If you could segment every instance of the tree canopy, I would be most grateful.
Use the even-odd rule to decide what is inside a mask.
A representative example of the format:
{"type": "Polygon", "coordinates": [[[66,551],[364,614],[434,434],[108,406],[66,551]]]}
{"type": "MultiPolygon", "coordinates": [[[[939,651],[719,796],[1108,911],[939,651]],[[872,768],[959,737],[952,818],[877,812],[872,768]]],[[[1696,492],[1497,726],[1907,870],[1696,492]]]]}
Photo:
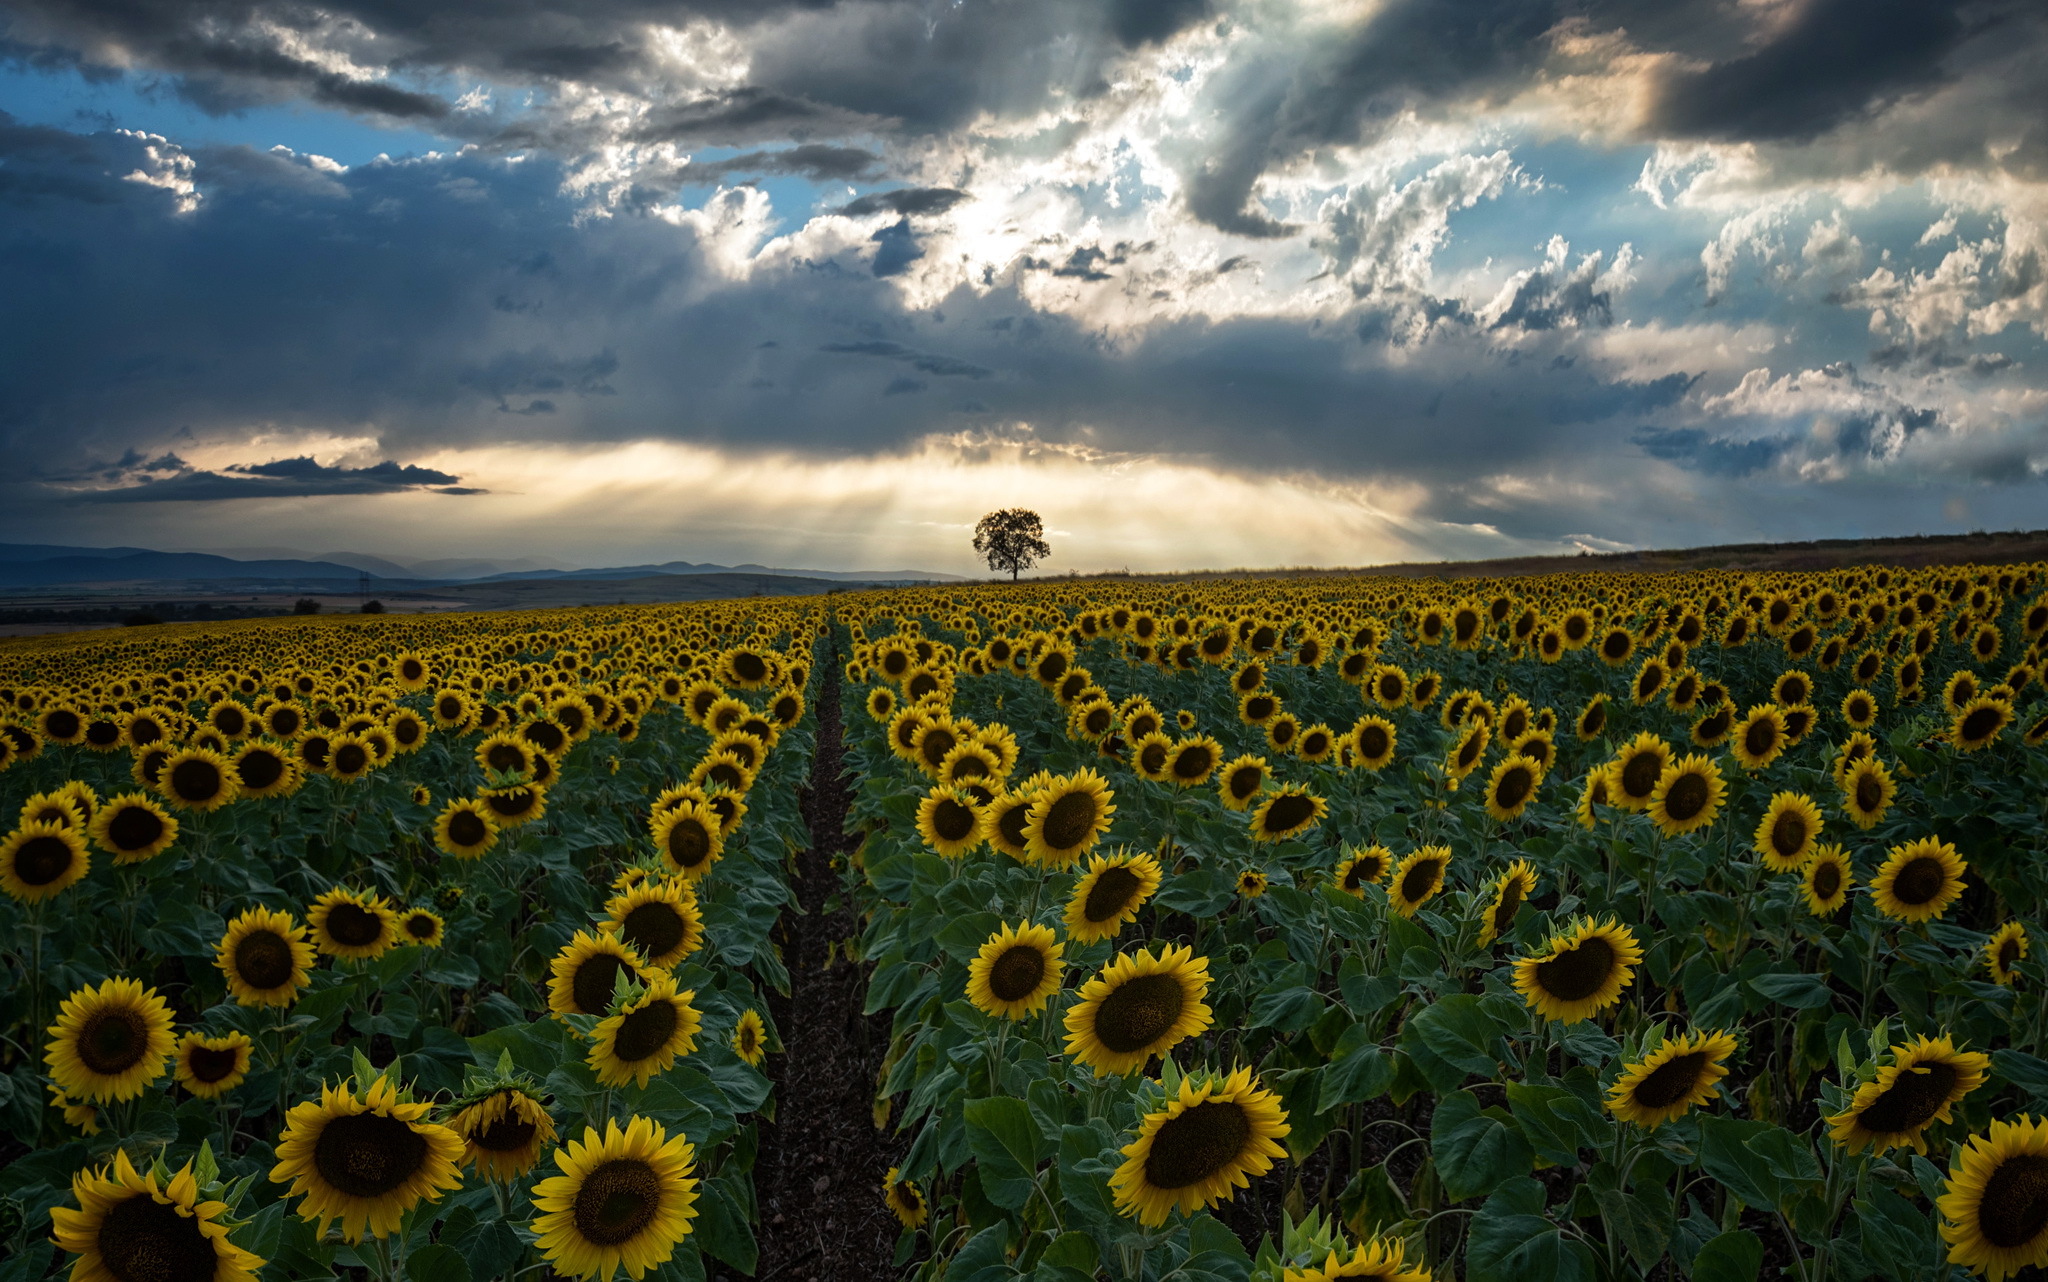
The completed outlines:
{"type": "Polygon", "coordinates": [[[983,517],[977,525],[973,545],[977,553],[985,557],[990,569],[998,573],[1008,570],[1014,582],[1020,572],[1032,568],[1039,560],[1049,557],[1051,549],[1043,537],[1043,522],[1037,513],[1023,508],[1009,508],[993,512],[983,517]]]}

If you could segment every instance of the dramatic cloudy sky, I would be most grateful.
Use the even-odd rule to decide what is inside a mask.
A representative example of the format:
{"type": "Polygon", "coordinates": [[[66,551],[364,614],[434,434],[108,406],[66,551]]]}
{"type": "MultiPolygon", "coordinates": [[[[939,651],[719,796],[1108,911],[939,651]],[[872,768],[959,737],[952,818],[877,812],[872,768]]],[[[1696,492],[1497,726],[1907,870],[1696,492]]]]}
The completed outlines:
{"type": "Polygon", "coordinates": [[[1060,569],[1291,564],[2048,525],[2048,9],[2037,0],[33,0],[29,0],[0,2],[0,539],[186,547],[348,548],[394,556],[540,556],[587,564],[662,558],[969,570],[965,530],[987,508],[1021,502],[1046,514],[1060,569]]]}

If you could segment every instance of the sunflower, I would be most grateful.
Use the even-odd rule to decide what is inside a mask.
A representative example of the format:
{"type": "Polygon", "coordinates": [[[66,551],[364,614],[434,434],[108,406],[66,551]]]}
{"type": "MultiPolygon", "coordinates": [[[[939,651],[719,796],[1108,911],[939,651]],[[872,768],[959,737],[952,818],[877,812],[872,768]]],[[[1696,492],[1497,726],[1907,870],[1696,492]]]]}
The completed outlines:
{"type": "Polygon", "coordinates": [[[1950,1245],[1949,1263],[1963,1265],[1995,1282],[2048,1266],[2048,1122],[2024,1116],[2015,1122],[1993,1120],[1987,1135],[1971,1137],[1953,1158],[1945,1192],[1936,1203],[1943,1219],[1939,1232],[1950,1245]]]}
{"type": "Polygon", "coordinates": [[[1548,1019],[1568,1024],[1583,1020],[1617,1002],[1623,990],[1632,982],[1635,964],[1644,956],[1631,930],[1610,917],[1602,921],[1582,916],[1571,927],[1550,937],[1543,953],[1515,961],[1514,986],[1530,1007],[1548,1019]]]}
{"type": "Polygon", "coordinates": [[[1067,1010],[1065,1052],[1100,1076],[1126,1074],[1142,1069],[1153,1056],[1164,1054],[1183,1039],[1206,1031],[1212,1023],[1212,1010],[1203,1000],[1210,980],[1207,958],[1195,958],[1189,946],[1164,946],[1156,957],[1149,949],[1117,956],[1079,990],[1079,1002],[1067,1010]]]}
{"type": "Polygon", "coordinates": [[[1737,1051],[1736,1039],[1725,1031],[1696,1032],[1667,1040],[1640,1060],[1626,1064],[1620,1078],[1607,1090],[1606,1109],[1618,1118],[1652,1130],[1719,1096],[1718,1082],[1727,1076],[1725,1061],[1737,1051]]]}
{"type": "Polygon", "coordinates": [[[1491,726],[1483,721],[1475,721],[1468,725],[1446,754],[1443,767],[1445,775],[1455,784],[1471,774],[1483,758],[1491,737],[1491,726]]]}
{"type": "Polygon", "coordinates": [[[1773,704],[1756,704],[1732,727],[1732,752],[1745,769],[1755,772],[1767,768],[1782,752],[1786,746],[1787,734],[1783,709],[1773,704]]]}
{"type": "Polygon", "coordinates": [[[1389,906],[1397,914],[1405,918],[1412,918],[1424,904],[1441,890],[1452,854],[1449,846],[1433,845],[1419,847],[1401,861],[1394,871],[1392,881],[1387,890],[1389,906]]]}
{"type": "Polygon", "coordinates": [[[26,825],[0,839],[0,886],[11,898],[32,904],[55,896],[82,879],[90,869],[90,855],[83,835],[77,828],[46,822],[26,825]]]}
{"type": "Polygon", "coordinates": [[[1254,899],[1264,896],[1270,885],[1269,880],[1264,872],[1255,868],[1246,868],[1240,872],[1235,887],[1237,895],[1244,899],[1254,899]]]}
{"type": "Polygon", "coordinates": [[[607,901],[605,909],[610,918],[607,928],[614,931],[652,967],[667,969],[698,951],[704,943],[703,915],[691,882],[679,879],[643,880],[607,901]]]}
{"type": "Polygon", "coordinates": [[[65,1251],[79,1256],[69,1275],[78,1282],[119,1282],[145,1278],[155,1282],[254,1282],[267,1261],[231,1243],[225,1202],[200,1200],[199,1182],[190,1161],[161,1184],[155,1172],[137,1173],[125,1151],[116,1150],[112,1168],[87,1169],[73,1176],[72,1191],[79,1208],[51,1207],[52,1240],[65,1251]]]}
{"type": "Polygon", "coordinates": [[[1245,754],[1225,764],[1217,774],[1219,798],[1228,810],[1241,811],[1248,809],[1271,777],[1270,767],[1263,757],[1245,754]]]}
{"type": "Polygon", "coordinates": [[[970,964],[966,994],[974,1006],[992,1016],[1018,1021],[1039,1012],[1061,985],[1063,949],[1051,928],[1026,922],[1013,926],[1006,924],[988,938],[970,964]]]}
{"type": "Polygon", "coordinates": [[[88,824],[88,818],[77,800],[63,791],[31,795],[21,806],[17,822],[22,827],[38,824],[52,824],[67,828],[84,830],[88,824]]]}
{"type": "Polygon", "coordinates": [[[655,845],[672,871],[692,881],[702,878],[722,856],[723,825],[708,804],[686,802],[656,817],[652,823],[652,833],[655,845]]]}
{"type": "Polygon", "coordinates": [[[47,1030],[51,1039],[44,1059],[57,1086],[70,1097],[96,1104],[135,1098],[162,1074],[175,1048],[170,1009],[153,988],[145,990],[136,979],[108,978],[96,987],[80,988],[64,1000],[55,1023],[47,1030]]]}
{"type": "Polygon", "coordinates": [[[1517,859],[1495,881],[1493,897],[1482,913],[1479,947],[1486,947],[1503,937],[1512,926],[1521,907],[1537,888],[1537,876],[1533,866],[1526,860],[1517,859]]]}
{"type": "Polygon", "coordinates": [[[1588,769],[1575,811],[1579,824],[1588,831],[1595,827],[1598,821],[1597,807],[1612,805],[1613,783],[1613,765],[1611,762],[1588,769]]]}
{"type": "Polygon", "coordinates": [[[1867,831],[1882,821],[1897,791],[1890,769],[1874,757],[1866,757],[1847,766],[1842,774],[1840,782],[1846,814],[1859,828],[1867,831]]]}
{"type": "Polygon", "coordinates": [[[1397,731],[1393,723],[1384,717],[1369,715],[1360,719],[1353,727],[1349,737],[1355,766],[1372,771],[1379,771],[1393,760],[1397,745],[1397,731]]]}
{"type": "Polygon", "coordinates": [[[475,799],[453,799],[444,807],[434,824],[434,843],[443,853],[458,859],[479,859],[496,845],[499,835],[498,826],[488,806],[475,799]]]}
{"type": "Polygon", "coordinates": [[[586,1059],[600,1084],[611,1088],[630,1084],[642,1089],[655,1074],[665,1071],[677,1058],[694,1052],[696,1035],[702,1030],[702,1017],[694,1005],[695,990],[679,990],[672,976],[658,971],[649,979],[643,993],[600,1021],[592,1034],[593,1045],[586,1059]]]}
{"type": "Polygon", "coordinates": [[[1868,690],[1857,688],[1845,695],[1840,704],[1840,710],[1844,721],[1854,729],[1865,730],[1875,723],[1879,712],[1879,706],[1876,699],[1868,690]]]}
{"type": "Polygon", "coordinates": [[[1255,843],[1277,842],[1297,836],[1318,824],[1328,813],[1328,803],[1301,786],[1290,784],[1270,793],[1251,816],[1250,829],[1255,843]]]}
{"type": "Polygon", "coordinates": [[[734,1027],[729,1043],[736,1056],[752,1067],[759,1068],[765,1060],[767,1052],[767,1031],[763,1019],[756,1010],[749,1008],[742,1011],[734,1027]]]}
{"type": "Polygon", "coordinates": [[[1220,744],[1212,737],[1204,735],[1183,739],[1176,743],[1169,754],[1166,770],[1167,776],[1176,786],[1184,788],[1200,787],[1208,781],[1223,760],[1220,744]]]}
{"type": "Polygon", "coordinates": [[[98,1109],[92,1104],[73,1100],[62,1092],[56,1085],[52,1084],[46,1087],[52,1098],[49,1106],[61,1111],[65,1124],[79,1130],[85,1137],[99,1134],[101,1129],[98,1123],[98,1109]]]}
{"type": "Polygon", "coordinates": [[[1819,846],[1801,870],[1801,894],[1811,916],[1831,916],[1846,903],[1849,891],[1854,885],[1853,867],[1847,855],[1839,845],[1830,843],[1819,846]]]}
{"type": "Polygon", "coordinates": [[[461,1162],[495,1183],[509,1183],[525,1175],[556,1140],[557,1130],[542,1100],[517,1085],[501,1085],[458,1103],[445,1124],[463,1141],[461,1162]]]}
{"type": "Polygon", "coordinates": [[[1387,875],[1394,862],[1392,854],[1384,845],[1373,845],[1349,849],[1333,870],[1333,878],[1338,888],[1356,897],[1363,898],[1366,886],[1379,884],[1387,875]]]}
{"type": "Polygon", "coordinates": [[[923,1226],[928,1216],[928,1204],[922,1192],[915,1183],[902,1177],[898,1168],[891,1166],[883,1183],[883,1195],[886,1204],[906,1230],[915,1230],[923,1226]]]}
{"type": "Polygon", "coordinates": [[[919,835],[932,850],[948,860],[962,858],[982,842],[983,815],[980,807],[972,796],[951,786],[933,787],[919,803],[916,815],[916,827],[919,835]]]}
{"type": "Polygon", "coordinates": [[[500,732],[484,737],[474,750],[474,757],[479,767],[489,775],[501,778],[507,777],[528,778],[532,776],[535,758],[541,754],[537,746],[515,734],[500,732]]]}
{"type": "Polygon", "coordinates": [[[1980,695],[1955,712],[1948,737],[1952,746],[1963,752],[1975,751],[1990,745],[2006,725],[2013,721],[2013,710],[2007,701],[1980,695]]]}
{"type": "Polygon", "coordinates": [[[1078,943],[1092,943],[1116,937],[1123,926],[1135,920],[1144,904],[1163,882],[1163,870],[1153,855],[1120,851],[1110,856],[1095,855],[1073,889],[1064,916],[1067,937],[1078,943]]]}
{"type": "Polygon", "coordinates": [[[1893,919],[1917,923],[1940,917],[1968,885],[1962,878],[1968,867],[1958,856],[1954,846],[1931,836],[1892,847],[1871,883],[1872,896],[1880,912],[1893,919]]]}
{"type": "Polygon", "coordinates": [[[557,1273],[582,1279],[609,1278],[621,1267],[636,1280],[671,1258],[678,1243],[693,1230],[698,1181],[691,1177],[695,1149],[680,1132],[671,1140],[662,1124],[636,1115],[622,1131],[616,1120],[607,1120],[604,1134],[586,1126],[582,1140],[572,1140],[554,1153],[559,1174],[539,1182],[533,1190],[535,1244],[557,1273]]]}
{"type": "Polygon", "coordinates": [[[543,816],[547,807],[546,789],[536,784],[519,784],[507,786],[480,789],[476,799],[488,809],[494,822],[501,831],[535,821],[543,816]]]}
{"type": "Polygon", "coordinates": [[[1516,753],[1504,758],[1496,765],[1489,780],[1485,802],[1487,813],[1498,821],[1506,822],[1520,817],[1534,798],[1541,775],[1541,767],[1532,757],[1516,753]]]}
{"type": "Polygon", "coordinates": [[[1028,858],[1026,825],[1038,794],[1038,787],[1030,781],[1000,794],[984,808],[982,838],[998,851],[1020,861],[1028,858]]]}
{"type": "Polygon", "coordinates": [[[143,862],[167,850],[177,839],[180,824],[152,800],[140,793],[131,793],[114,798],[103,805],[93,817],[90,827],[92,838],[113,856],[117,866],[143,862]]]}
{"type": "Polygon", "coordinates": [[[1376,1282],[1432,1282],[1432,1272],[1425,1266],[1408,1267],[1403,1244],[1373,1237],[1355,1247],[1348,1257],[1333,1248],[1321,1267],[1310,1265],[1303,1268],[1283,1267],[1280,1282],[1339,1282],[1343,1279],[1358,1279],[1376,1282]]]}
{"type": "Polygon", "coordinates": [[[1733,704],[1723,703],[1694,721],[1689,737],[1696,746],[1707,749],[1715,748],[1727,741],[1733,732],[1734,714],[1733,704]]]}
{"type": "Polygon", "coordinates": [[[1028,813],[1024,827],[1025,845],[1031,860],[1046,868],[1068,869],[1095,845],[1109,826],[1115,807],[1103,776],[1088,768],[1066,776],[1056,777],[1040,790],[1028,813]]]}
{"type": "Polygon", "coordinates": [[[1177,1096],[1143,1118],[1132,1141],[1121,1150],[1125,1160],[1109,1181],[1118,1208],[1149,1228],[1162,1225],[1175,1208],[1188,1215],[1228,1199],[1233,1188],[1247,1188],[1250,1177],[1264,1175],[1285,1151],[1277,1141],[1291,1131],[1278,1096],[1258,1086],[1249,1068],[1241,1068],[1225,1078],[1191,1075],[1182,1078],[1177,1096]]]}
{"type": "Polygon", "coordinates": [[[423,908],[415,908],[407,911],[399,918],[398,933],[401,942],[419,947],[440,947],[445,940],[445,922],[438,914],[423,908]]]}
{"type": "Polygon", "coordinates": [[[325,955],[354,960],[374,959],[399,942],[397,917],[381,897],[371,892],[358,892],[336,887],[317,898],[308,910],[309,923],[316,950],[325,955]]]}
{"type": "Polygon", "coordinates": [[[1669,745],[1655,734],[1646,731],[1641,733],[1612,760],[1610,772],[1610,792],[1613,804],[1626,810],[1641,812],[1651,807],[1657,786],[1670,762],[1672,754],[1669,745]]]}
{"type": "Polygon", "coordinates": [[[226,758],[217,753],[202,748],[182,748],[171,753],[164,763],[158,782],[159,791],[175,806],[203,812],[214,810],[234,800],[238,791],[235,773],[226,758]]]}
{"type": "Polygon", "coordinates": [[[230,993],[241,1006],[290,1006],[300,990],[309,984],[316,957],[305,927],[295,924],[291,915],[258,906],[247,910],[230,922],[216,950],[216,964],[224,976],[230,993]]]}
{"type": "Polygon", "coordinates": [[[269,1179],[274,1183],[291,1183],[285,1197],[304,1196],[298,1214],[317,1223],[320,1237],[338,1219],[344,1241],[359,1242],[367,1234],[381,1238],[398,1229],[405,1214],[422,1201],[439,1201],[444,1192],[460,1186],[461,1137],[448,1128],[428,1120],[432,1105],[407,1099],[389,1079],[380,1077],[359,1095],[351,1082],[323,1087],[321,1100],[300,1102],[289,1111],[269,1179]]]}
{"type": "Polygon", "coordinates": [[[1338,745],[1337,737],[1329,725],[1319,722],[1302,730],[1296,743],[1295,754],[1304,762],[1318,764],[1329,759],[1336,753],[1338,745]]]}
{"type": "Polygon", "coordinates": [[[1878,1154],[1894,1147],[1911,1146],[1916,1153],[1926,1153],[1925,1130],[1936,1122],[1949,1122],[1952,1106],[1983,1084],[1991,1059],[1980,1053],[1957,1050],[1948,1037],[1923,1037],[1890,1047],[1890,1063],[1879,1067],[1876,1078],[1859,1086],[1846,1111],[1826,1118],[1831,1139],[1853,1153],[1873,1148],[1878,1154]]]}
{"type": "Polygon", "coordinates": [[[271,741],[245,741],[230,763],[237,785],[238,799],[257,799],[289,794],[299,787],[304,777],[303,768],[294,754],[271,741]]]}
{"type": "Polygon", "coordinates": [[[550,966],[549,1009],[557,1015],[580,1014],[604,1016],[612,1005],[618,977],[623,974],[628,981],[645,983],[648,965],[635,948],[607,932],[578,931],[558,953],[550,966]]]}
{"type": "Polygon", "coordinates": [[[175,1071],[177,1080],[189,1093],[201,1098],[219,1098],[243,1083],[250,1069],[254,1044],[247,1034],[236,1030],[219,1037],[208,1037],[196,1031],[185,1034],[175,1050],[175,1071]]]}
{"type": "Polygon", "coordinates": [[[1661,774],[1648,811],[1653,822],[1665,836],[1675,836],[1710,826],[1716,819],[1726,791],[1718,765],[1707,756],[1692,754],[1668,764],[1661,774]]]}
{"type": "Polygon", "coordinates": [[[1754,833],[1753,848],[1761,857],[1765,866],[1775,872],[1796,872],[1805,864],[1813,851],[1822,827],[1821,813],[1810,797],[1787,791],[1777,793],[1771,800],[1754,833]]]}
{"type": "Polygon", "coordinates": [[[2027,956],[2029,949],[2029,940],[2022,922],[2007,922],[1990,936],[1983,948],[1984,963],[1995,983],[2011,986],[2017,982],[2018,975],[2015,969],[2017,962],[2027,956]]]}

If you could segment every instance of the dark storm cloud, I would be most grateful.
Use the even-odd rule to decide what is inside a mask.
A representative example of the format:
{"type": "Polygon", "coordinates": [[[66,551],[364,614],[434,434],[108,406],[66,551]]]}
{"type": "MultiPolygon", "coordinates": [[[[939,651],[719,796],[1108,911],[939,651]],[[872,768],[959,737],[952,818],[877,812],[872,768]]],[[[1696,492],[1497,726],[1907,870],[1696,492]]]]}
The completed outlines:
{"type": "Polygon", "coordinates": [[[836,211],[851,217],[863,217],[884,212],[892,212],[906,216],[939,214],[970,198],[966,192],[948,188],[910,188],[861,196],[836,211]]]}
{"type": "Polygon", "coordinates": [[[73,501],[95,503],[191,502],[267,498],[389,494],[424,489],[459,495],[483,493],[479,489],[458,486],[459,477],[432,469],[386,461],[363,469],[323,465],[308,456],[257,464],[228,466],[225,473],[189,470],[170,477],[146,480],[134,485],[72,494],[73,501]]]}
{"type": "Polygon", "coordinates": [[[823,181],[850,181],[872,176],[882,162],[880,157],[864,148],[814,144],[805,144],[783,150],[751,152],[721,160],[693,163],[683,171],[683,178],[690,184],[720,183],[739,176],[792,175],[823,181]]]}
{"type": "Polygon", "coordinates": [[[1775,438],[1756,439],[1738,442],[1721,439],[1701,428],[1659,428],[1645,427],[1634,433],[1630,439],[1648,456],[1710,475],[1725,477],[1746,477],[1772,466],[1786,451],[1789,442],[1775,438]]]}

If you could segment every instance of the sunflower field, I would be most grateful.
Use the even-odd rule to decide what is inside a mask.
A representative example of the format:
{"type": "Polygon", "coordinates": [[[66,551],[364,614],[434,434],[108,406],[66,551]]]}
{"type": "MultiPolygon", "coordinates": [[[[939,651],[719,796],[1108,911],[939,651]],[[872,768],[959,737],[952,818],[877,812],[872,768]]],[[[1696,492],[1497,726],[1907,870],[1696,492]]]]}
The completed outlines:
{"type": "Polygon", "coordinates": [[[842,848],[829,908],[855,925],[825,964],[857,969],[877,1047],[861,1118],[890,1167],[857,1195],[894,1238],[894,1259],[859,1274],[816,1261],[774,1277],[1161,1282],[2035,1277],[2048,1270],[2048,977],[2031,938],[2048,909],[2048,566],[1434,580],[1383,577],[1030,583],[675,607],[183,626],[0,647],[0,912],[8,969],[0,1004],[0,1279],[435,1279],[753,1277],[792,1224],[759,1208],[757,1159],[799,1062],[843,1054],[816,1031],[785,1045],[773,1018],[807,982],[784,958],[799,857],[842,848]],[[819,813],[818,774],[844,771],[844,810],[819,813]]]}

